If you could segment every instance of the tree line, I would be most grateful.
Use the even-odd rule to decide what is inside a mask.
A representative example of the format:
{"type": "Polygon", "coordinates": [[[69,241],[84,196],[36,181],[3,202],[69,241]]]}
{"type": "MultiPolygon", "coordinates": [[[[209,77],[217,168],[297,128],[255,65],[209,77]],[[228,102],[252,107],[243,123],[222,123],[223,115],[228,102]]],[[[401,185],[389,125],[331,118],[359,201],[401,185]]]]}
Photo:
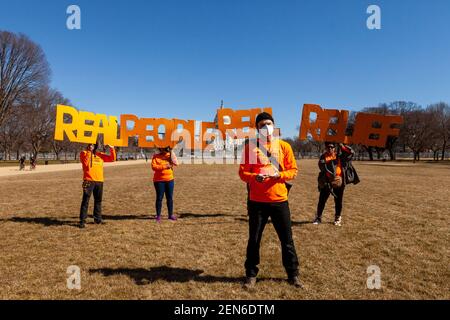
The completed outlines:
{"type": "MultiPolygon", "coordinates": [[[[54,141],[53,136],[55,125],[56,104],[72,105],[70,100],[57,90],[50,87],[51,70],[42,48],[31,40],[25,35],[0,30],[0,153],[3,159],[17,159],[24,153],[32,154],[36,159],[39,153],[54,153],[58,161],[61,155],[73,154],[75,160],[80,150],[80,145],[66,141],[54,141]]],[[[370,159],[380,159],[385,152],[389,154],[390,160],[395,160],[398,152],[412,152],[415,160],[420,160],[420,153],[429,151],[433,153],[435,160],[445,160],[445,152],[449,150],[450,144],[450,108],[448,103],[440,102],[423,107],[413,102],[398,101],[390,103],[382,103],[375,107],[363,108],[362,112],[374,113],[386,115],[401,115],[405,119],[400,128],[400,135],[396,137],[388,137],[385,148],[377,148],[365,146],[354,146],[356,153],[366,153],[370,159]]],[[[310,140],[301,141],[295,139],[285,139],[291,143],[295,152],[300,155],[312,152],[320,153],[323,149],[322,143],[310,140]]],[[[136,141],[130,141],[130,146],[121,151],[135,153],[139,152],[136,141]]],[[[356,112],[351,112],[346,134],[351,135],[356,112]]]]}
{"type": "MultiPolygon", "coordinates": [[[[414,161],[419,161],[421,152],[432,152],[434,161],[445,160],[445,153],[450,151],[450,107],[448,103],[440,102],[423,107],[414,102],[398,101],[390,103],[381,103],[375,107],[368,107],[361,110],[361,112],[372,113],[384,115],[401,115],[403,118],[403,124],[399,126],[400,132],[398,137],[389,136],[383,148],[357,145],[353,146],[357,154],[365,153],[370,160],[378,159],[382,159],[384,154],[388,155],[390,160],[396,160],[397,153],[405,153],[409,152],[413,154],[414,161]]],[[[311,140],[301,141],[294,139],[288,139],[294,150],[300,155],[304,155],[310,153],[320,153],[323,149],[323,143],[311,140]]],[[[349,121],[346,134],[351,136],[355,120],[356,112],[350,112],[349,121]]]]}
{"type": "MultiPolygon", "coordinates": [[[[81,149],[81,145],[63,141],[55,141],[53,137],[55,126],[57,104],[71,105],[70,100],[57,90],[50,87],[50,80],[51,70],[42,48],[31,40],[25,35],[0,30],[0,157],[5,160],[18,159],[25,152],[36,159],[39,153],[53,153],[58,161],[63,153],[67,160],[67,154],[72,154],[75,161],[81,149]]],[[[131,141],[130,147],[122,151],[136,152],[136,144],[131,141]]]]}

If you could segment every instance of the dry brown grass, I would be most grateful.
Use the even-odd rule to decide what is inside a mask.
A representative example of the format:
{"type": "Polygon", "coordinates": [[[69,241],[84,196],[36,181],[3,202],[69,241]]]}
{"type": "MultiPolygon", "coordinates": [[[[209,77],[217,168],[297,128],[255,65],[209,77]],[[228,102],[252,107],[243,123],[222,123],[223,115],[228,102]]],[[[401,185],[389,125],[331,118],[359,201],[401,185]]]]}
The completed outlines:
{"type": "Polygon", "coordinates": [[[176,172],[175,210],[180,218],[175,224],[166,220],[159,226],[150,217],[154,212],[154,193],[149,166],[107,167],[104,197],[104,214],[107,224],[100,226],[89,224],[83,231],[76,227],[81,196],[81,172],[71,171],[2,178],[0,200],[0,299],[289,299],[450,299],[449,244],[449,167],[425,164],[394,166],[378,166],[356,162],[362,181],[360,185],[347,187],[342,228],[332,226],[333,210],[331,199],[325,211],[323,224],[317,227],[309,223],[314,217],[318,194],[316,187],[316,161],[304,160],[299,163],[300,173],[290,199],[295,240],[300,260],[301,276],[307,290],[295,290],[286,283],[278,240],[272,226],[268,225],[263,238],[260,280],[255,293],[248,293],[241,288],[247,233],[247,220],[245,206],[245,186],[237,177],[237,166],[200,165],[181,166],[176,172]],[[366,268],[372,264],[379,265],[382,273],[382,289],[371,291],[366,288],[366,268]],[[66,267],[77,264],[82,270],[82,290],[66,289],[66,267]]]}

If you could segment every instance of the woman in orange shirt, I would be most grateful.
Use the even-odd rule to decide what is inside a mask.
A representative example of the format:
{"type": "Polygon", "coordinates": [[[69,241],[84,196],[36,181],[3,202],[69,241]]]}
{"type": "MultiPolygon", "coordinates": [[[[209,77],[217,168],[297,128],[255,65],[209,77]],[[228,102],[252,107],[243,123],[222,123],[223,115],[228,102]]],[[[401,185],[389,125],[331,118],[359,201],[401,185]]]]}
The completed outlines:
{"type": "Polygon", "coordinates": [[[313,224],[317,225],[321,223],[322,219],[322,215],[327,201],[331,193],[333,195],[335,204],[335,220],[334,224],[337,226],[342,226],[342,218],[341,218],[343,203],[343,199],[346,182],[345,171],[344,169],[351,160],[355,152],[348,146],[339,143],[339,152],[337,152],[335,143],[331,142],[325,142],[326,150],[321,156],[318,164],[320,170],[319,179],[319,189],[320,193],[316,217],[313,224]]]}
{"type": "Polygon", "coordinates": [[[156,209],[156,223],[161,221],[162,202],[165,194],[166,196],[169,220],[175,221],[176,217],[173,213],[173,202],[174,180],[174,176],[173,167],[178,165],[176,156],[171,150],[169,146],[164,148],[158,148],[159,152],[153,155],[151,166],[154,173],[153,181],[156,193],[156,201],[155,205],[156,209]]]}

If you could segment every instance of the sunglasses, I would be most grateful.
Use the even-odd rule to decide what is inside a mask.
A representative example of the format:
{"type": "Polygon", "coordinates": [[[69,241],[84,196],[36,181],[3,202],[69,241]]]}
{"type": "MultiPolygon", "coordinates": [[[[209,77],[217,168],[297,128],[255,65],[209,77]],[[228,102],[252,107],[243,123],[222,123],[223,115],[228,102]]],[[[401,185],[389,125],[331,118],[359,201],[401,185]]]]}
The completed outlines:
{"type": "Polygon", "coordinates": [[[333,149],[336,147],[334,146],[329,145],[331,146],[326,146],[327,149],[333,149]]]}

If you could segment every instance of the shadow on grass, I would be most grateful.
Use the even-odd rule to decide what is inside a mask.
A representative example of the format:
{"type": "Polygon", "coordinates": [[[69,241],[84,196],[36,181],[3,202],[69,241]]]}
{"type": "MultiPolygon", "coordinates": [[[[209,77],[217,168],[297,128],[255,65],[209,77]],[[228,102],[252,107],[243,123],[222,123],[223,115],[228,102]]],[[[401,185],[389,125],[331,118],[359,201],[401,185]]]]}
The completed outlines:
{"type": "MultiPolygon", "coordinates": [[[[230,217],[234,218],[235,221],[244,222],[248,222],[248,219],[243,215],[230,214],[216,213],[209,214],[193,213],[180,213],[178,216],[179,218],[189,220],[189,219],[214,218],[226,217],[230,217]]],[[[230,223],[230,221],[225,221],[219,222],[216,221],[212,222],[202,222],[202,224],[217,224],[221,223],[223,224],[230,223]]]]}
{"type": "Polygon", "coordinates": [[[291,222],[292,226],[299,226],[307,224],[313,224],[313,221],[308,221],[304,220],[306,221],[293,221],[291,222]]]}
{"type": "Polygon", "coordinates": [[[108,215],[102,214],[102,218],[105,220],[117,220],[115,221],[124,220],[149,220],[153,218],[154,220],[154,217],[152,217],[149,215],[108,215]]]}
{"type": "MultiPolygon", "coordinates": [[[[292,226],[299,226],[307,224],[312,224],[312,221],[291,221],[292,226]]],[[[237,221],[248,223],[249,219],[248,218],[244,218],[240,217],[241,218],[235,218],[236,222],[237,221]]],[[[271,219],[269,219],[267,224],[272,224],[272,223],[271,219]]]]}
{"type": "Polygon", "coordinates": [[[132,279],[137,285],[144,285],[161,280],[171,282],[183,283],[191,281],[209,283],[213,283],[217,282],[224,283],[241,283],[245,279],[242,277],[232,277],[220,276],[202,275],[204,271],[202,270],[194,270],[182,268],[177,268],[165,266],[160,266],[158,267],[153,267],[149,269],[139,268],[116,268],[118,269],[109,268],[91,269],[89,273],[99,273],[105,276],[125,275],[132,279]]]}
{"type": "Polygon", "coordinates": [[[209,214],[193,213],[180,213],[179,216],[179,218],[187,219],[194,218],[205,218],[224,217],[234,217],[237,215],[218,213],[209,214]]]}
{"type": "Polygon", "coordinates": [[[26,223],[35,224],[39,224],[47,227],[54,226],[78,226],[78,224],[71,221],[57,220],[59,219],[48,217],[12,217],[14,218],[4,219],[0,220],[4,222],[26,223]]]}

